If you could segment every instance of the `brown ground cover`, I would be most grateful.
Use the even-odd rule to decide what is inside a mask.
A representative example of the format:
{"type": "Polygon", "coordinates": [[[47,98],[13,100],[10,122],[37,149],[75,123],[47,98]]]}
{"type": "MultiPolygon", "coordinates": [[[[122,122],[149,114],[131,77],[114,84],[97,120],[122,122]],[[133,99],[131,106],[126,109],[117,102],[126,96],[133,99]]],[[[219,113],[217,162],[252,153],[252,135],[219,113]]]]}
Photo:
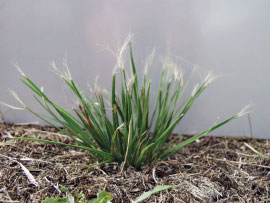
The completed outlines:
{"type": "Polygon", "coordinates": [[[149,191],[157,185],[178,185],[178,187],[152,195],[146,202],[268,202],[270,198],[270,160],[258,156],[245,146],[245,142],[251,145],[259,151],[269,156],[270,150],[270,144],[268,140],[233,137],[215,137],[207,136],[185,148],[165,161],[146,167],[139,171],[131,167],[126,168],[121,174],[120,164],[112,163],[99,167],[91,168],[87,166],[95,162],[87,152],[72,148],[42,143],[10,139],[15,136],[21,136],[55,140],[60,140],[67,143],[72,142],[53,128],[36,126],[21,126],[0,124],[0,202],[11,202],[9,197],[16,202],[40,202],[46,198],[65,195],[59,189],[61,185],[67,187],[73,194],[83,192],[89,199],[95,197],[99,191],[104,190],[113,194],[113,202],[128,202],[135,199],[145,191],[149,191]],[[27,176],[25,171],[31,172],[37,184],[27,176]]]}

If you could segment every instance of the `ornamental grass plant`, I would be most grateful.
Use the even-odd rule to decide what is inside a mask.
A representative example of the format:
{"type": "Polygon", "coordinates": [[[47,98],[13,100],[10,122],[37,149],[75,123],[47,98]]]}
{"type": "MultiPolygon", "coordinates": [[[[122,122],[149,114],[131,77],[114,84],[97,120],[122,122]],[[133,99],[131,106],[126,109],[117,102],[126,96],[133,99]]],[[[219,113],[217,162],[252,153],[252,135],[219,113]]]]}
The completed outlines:
{"type": "Polygon", "coordinates": [[[216,77],[209,73],[201,83],[196,86],[188,97],[184,98],[184,93],[188,86],[190,79],[184,84],[182,72],[172,63],[165,63],[160,78],[156,97],[152,106],[149,99],[153,97],[151,87],[151,81],[149,71],[151,64],[151,59],[148,60],[141,84],[139,84],[137,72],[132,51],[131,35],[129,35],[122,46],[119,50],[117,56],[117,64],[112,75],[112,87],[109,96],[100,90],[95,91],[89,96],[82,90],[72,78],[69,69],[65,63],[65,71],[60,71],[53,62],[52,67],[76,96],[78,100],[77,108],[73,108],[73,113],[61,107],[51,100],[38,85],[34,83],[31,79],[18,68],[23,77],[22,81],[34,94],[35,99],[46,111],[49,115],[43,115],[34,111],[23,103],[13,91],[12,93],[28,112],[29,111],[48,124],[56,128],[73,140],[75,144],[69,144],[53,141],[30,138],[22,138],[22,139],[62,145],[83,149],[88,151],[97,162],[98,164],[102,164],[112,162],[119,162],[123,166],[130,165],[138,169],[145,165],[154,163],[165,159],[184,147],[205,135],[246,113],[248,106],[244,107],[242,111],[223,121],[210,127],[204,131],[197,134],[179,143],[178,139],[182,134],[172,137],[172,132],[184,117],[194,102],[205,89],[216,77]],[[129,72],[125,69],[124,53],[129,49],[131,71],[129,72]],[[120,85],[120,92],[116,92],[116,85],[120,85]],[[109,100],[109,105],[105,102],[109,100]]]}

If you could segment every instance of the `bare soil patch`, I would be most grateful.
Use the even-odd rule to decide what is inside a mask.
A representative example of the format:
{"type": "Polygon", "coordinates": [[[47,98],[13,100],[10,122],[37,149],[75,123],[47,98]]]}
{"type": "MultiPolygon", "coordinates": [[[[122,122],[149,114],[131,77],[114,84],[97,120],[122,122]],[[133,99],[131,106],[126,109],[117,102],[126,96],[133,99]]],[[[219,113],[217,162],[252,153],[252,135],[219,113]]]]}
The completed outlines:
{"type": "MultiPolygon", "coordinates": [[[[157,185],[179,185],[178,187],[152,195],[146,202],[266,202],[270,200],[270,160],[259,157],[247,148],[243,143],[246,142],[264,154],[269,156],[270,144],[268,140],[233,137],[216,137],[206,136],[175,154],[165,161],[146,167],[139,171],[131,167],[126,168],[122,174],[120,170],[120,165],[116,163],[107,164],[101,167],[89,168],[88,165],[95,162],[87,152],[72,148],[42,143],[10,139],[15,136],[21,136],[64,141],[71,144],[69,139],[62,135],[55,128],[28,125],[22,126],[0,124],[0,202],[10,202],[9,197],[14,201],[21,202],[40,202],[47,197],[54,197],[58,195],[63,195],[59,189],[60,185],[65,185],[73,194],[83,192],[89,199],[95,197],[99,191],[104,190],[113,194],[113,202],[122,202],[126,203],[134,200],[144,192],[152,189],[157,185]],[[36,181],[36,186],[24,172],[23,166],[31,173],[36,181]]],[[[181,139],[186,139],[186,135],[181,139]]]]}

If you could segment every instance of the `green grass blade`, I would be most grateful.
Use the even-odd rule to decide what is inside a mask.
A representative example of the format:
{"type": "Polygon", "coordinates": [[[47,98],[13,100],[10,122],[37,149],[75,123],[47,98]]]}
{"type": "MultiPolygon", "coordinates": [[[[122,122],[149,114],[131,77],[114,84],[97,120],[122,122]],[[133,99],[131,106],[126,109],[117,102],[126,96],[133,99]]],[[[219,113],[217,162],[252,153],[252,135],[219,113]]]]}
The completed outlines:
{"type": "Polygon", "coordinates": [[[228,119],[224,121],[219,123],[220,124],[215,125],[204,131],[200,133],[195,135],[188,139],[182,142],[171,148],[166,152],[162,154],[161,155],[161,159],[164,159],[171,155],[182,148],[191,143],[197,140],[203,136],[207,134],[224,125],[232,120],[237,118],[237,116],[233,116],[228,119]]]}
{"type": "Polygon", "coordinates": [[[265,155],[258,151],[254,148],[248,144],[246,143],[244,143],[249,149],[259,156],[268,160],[269,158],[269,157],[265,155]]]}
{"type": "Polygon", "coordinates": [[[152,147],[156,144],[154,143],[153,143],[149,145],[142,150],[136,164],[136,168],[139,169],[143,164],[143,160],[145,156],[149,151],[150,149],[151,151],[152,147]]]}
{"type": "Polygon", "coordinates": [[[33,141],[41,142],[46,143],[59,145],[72,147],[80,149],[83,149],[89,151],[89,152],[98,154],[103,157],[110,160],[113,160],[113,158],[110,153],[107,153],[103,151],[88,147],[76,145],[68,144],[65,143],[52,141],[40,139],[33,138],[19,137],[14,137],[14,139],[19,139],[33,141]]]}
{"type": "Polygon", "coordinates": [[[139,197],[134,201],[131,202],[133,203],[138,203],[146,199],[152,195],[160,192],[166,190],[170,189],[174,187],[173,185],[159,185],[157,186],[153,189],[147,192],[145,192],[139,197]]]}
{"type": "Polygon", "coordinates": [[[114,73],[112,80],[112,102],[111,100],[112,104],[112,108],[113,120],[113,124],[115,130],[119,125],[117,112],[117,108],[115,94],[115,75],[114,73]]]}
{"type": "Polygon", "coordinates": [[[134,88],[134,93],[135,101],[137,101],[138,93],[138,82],[136,70],[135,64],[133,56],[132,48],[131,43],[129,44],[130,50],[130,57],[132,70],[132,74],[134,78],[134,84],[133,82],[134,88]]]}

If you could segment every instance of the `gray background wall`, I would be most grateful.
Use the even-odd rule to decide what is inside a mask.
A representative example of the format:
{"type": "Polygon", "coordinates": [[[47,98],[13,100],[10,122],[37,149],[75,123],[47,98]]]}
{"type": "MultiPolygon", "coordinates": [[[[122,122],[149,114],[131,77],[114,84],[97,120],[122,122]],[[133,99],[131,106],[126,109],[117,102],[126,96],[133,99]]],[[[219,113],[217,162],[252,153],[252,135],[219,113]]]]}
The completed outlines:
{"type": "MultiPolygon", "coordinates": [[[[25,102],[39,112],[39,106],[35,103],[31,93],[19,80],[20,76],[12,65],[17,62],[23,70],[41,86],[44,86],[46,92],[60,104],[68,106],[72,103],[72,99],[67,101],[69,94],[60,80],[48,69],[48,63],[54,59],[60,65],[66,53],[73,77],[85,90],[87,81],[93,85],[96,75],[100,74],[99,85],[103,87],[110,87],[111,75],[115,62],[114,57],[103,48],[105,44],[116,50],[119,42],[123,40],[128,32],[134,33],[135,45],[134,49],[136,61],[141,71],[146,57],[156,46],[157,52],[153,69],[153,81],[158,77],[162,59],[169,53],[176,60],[180,57],[200,66],[200,72],[204,73],[211,70],[224,76],[213,83],[198,100],[182,123],[177,129],[187,128],[190,132],[203,130],[216,121],[217,117],[224,119],[239,111],[243,106],[253,100],[254,104],[251,115],[255,137],[270,138],[268,126],[270,119],[269,73],[270,35],[270,0],[192,0],[169,1],[161,0],[127,1],[94,0],[90,1],[76,0],[0,0],[0,100],[13,105],[19,105],[8,93],[9,88],[15,90],[25,102]]],[[[247,117],[243,117],[214,132],[216,135],[244,135],[249,136],[249,127],[247,117]]],[[[7,122],[31,122],[38,120],[29,113],[20,111],[9,110],[1,105],[1,110],[7,122]]],[[[190,72],[191,66],[178,59],[186,73],[190,72]]]]}

